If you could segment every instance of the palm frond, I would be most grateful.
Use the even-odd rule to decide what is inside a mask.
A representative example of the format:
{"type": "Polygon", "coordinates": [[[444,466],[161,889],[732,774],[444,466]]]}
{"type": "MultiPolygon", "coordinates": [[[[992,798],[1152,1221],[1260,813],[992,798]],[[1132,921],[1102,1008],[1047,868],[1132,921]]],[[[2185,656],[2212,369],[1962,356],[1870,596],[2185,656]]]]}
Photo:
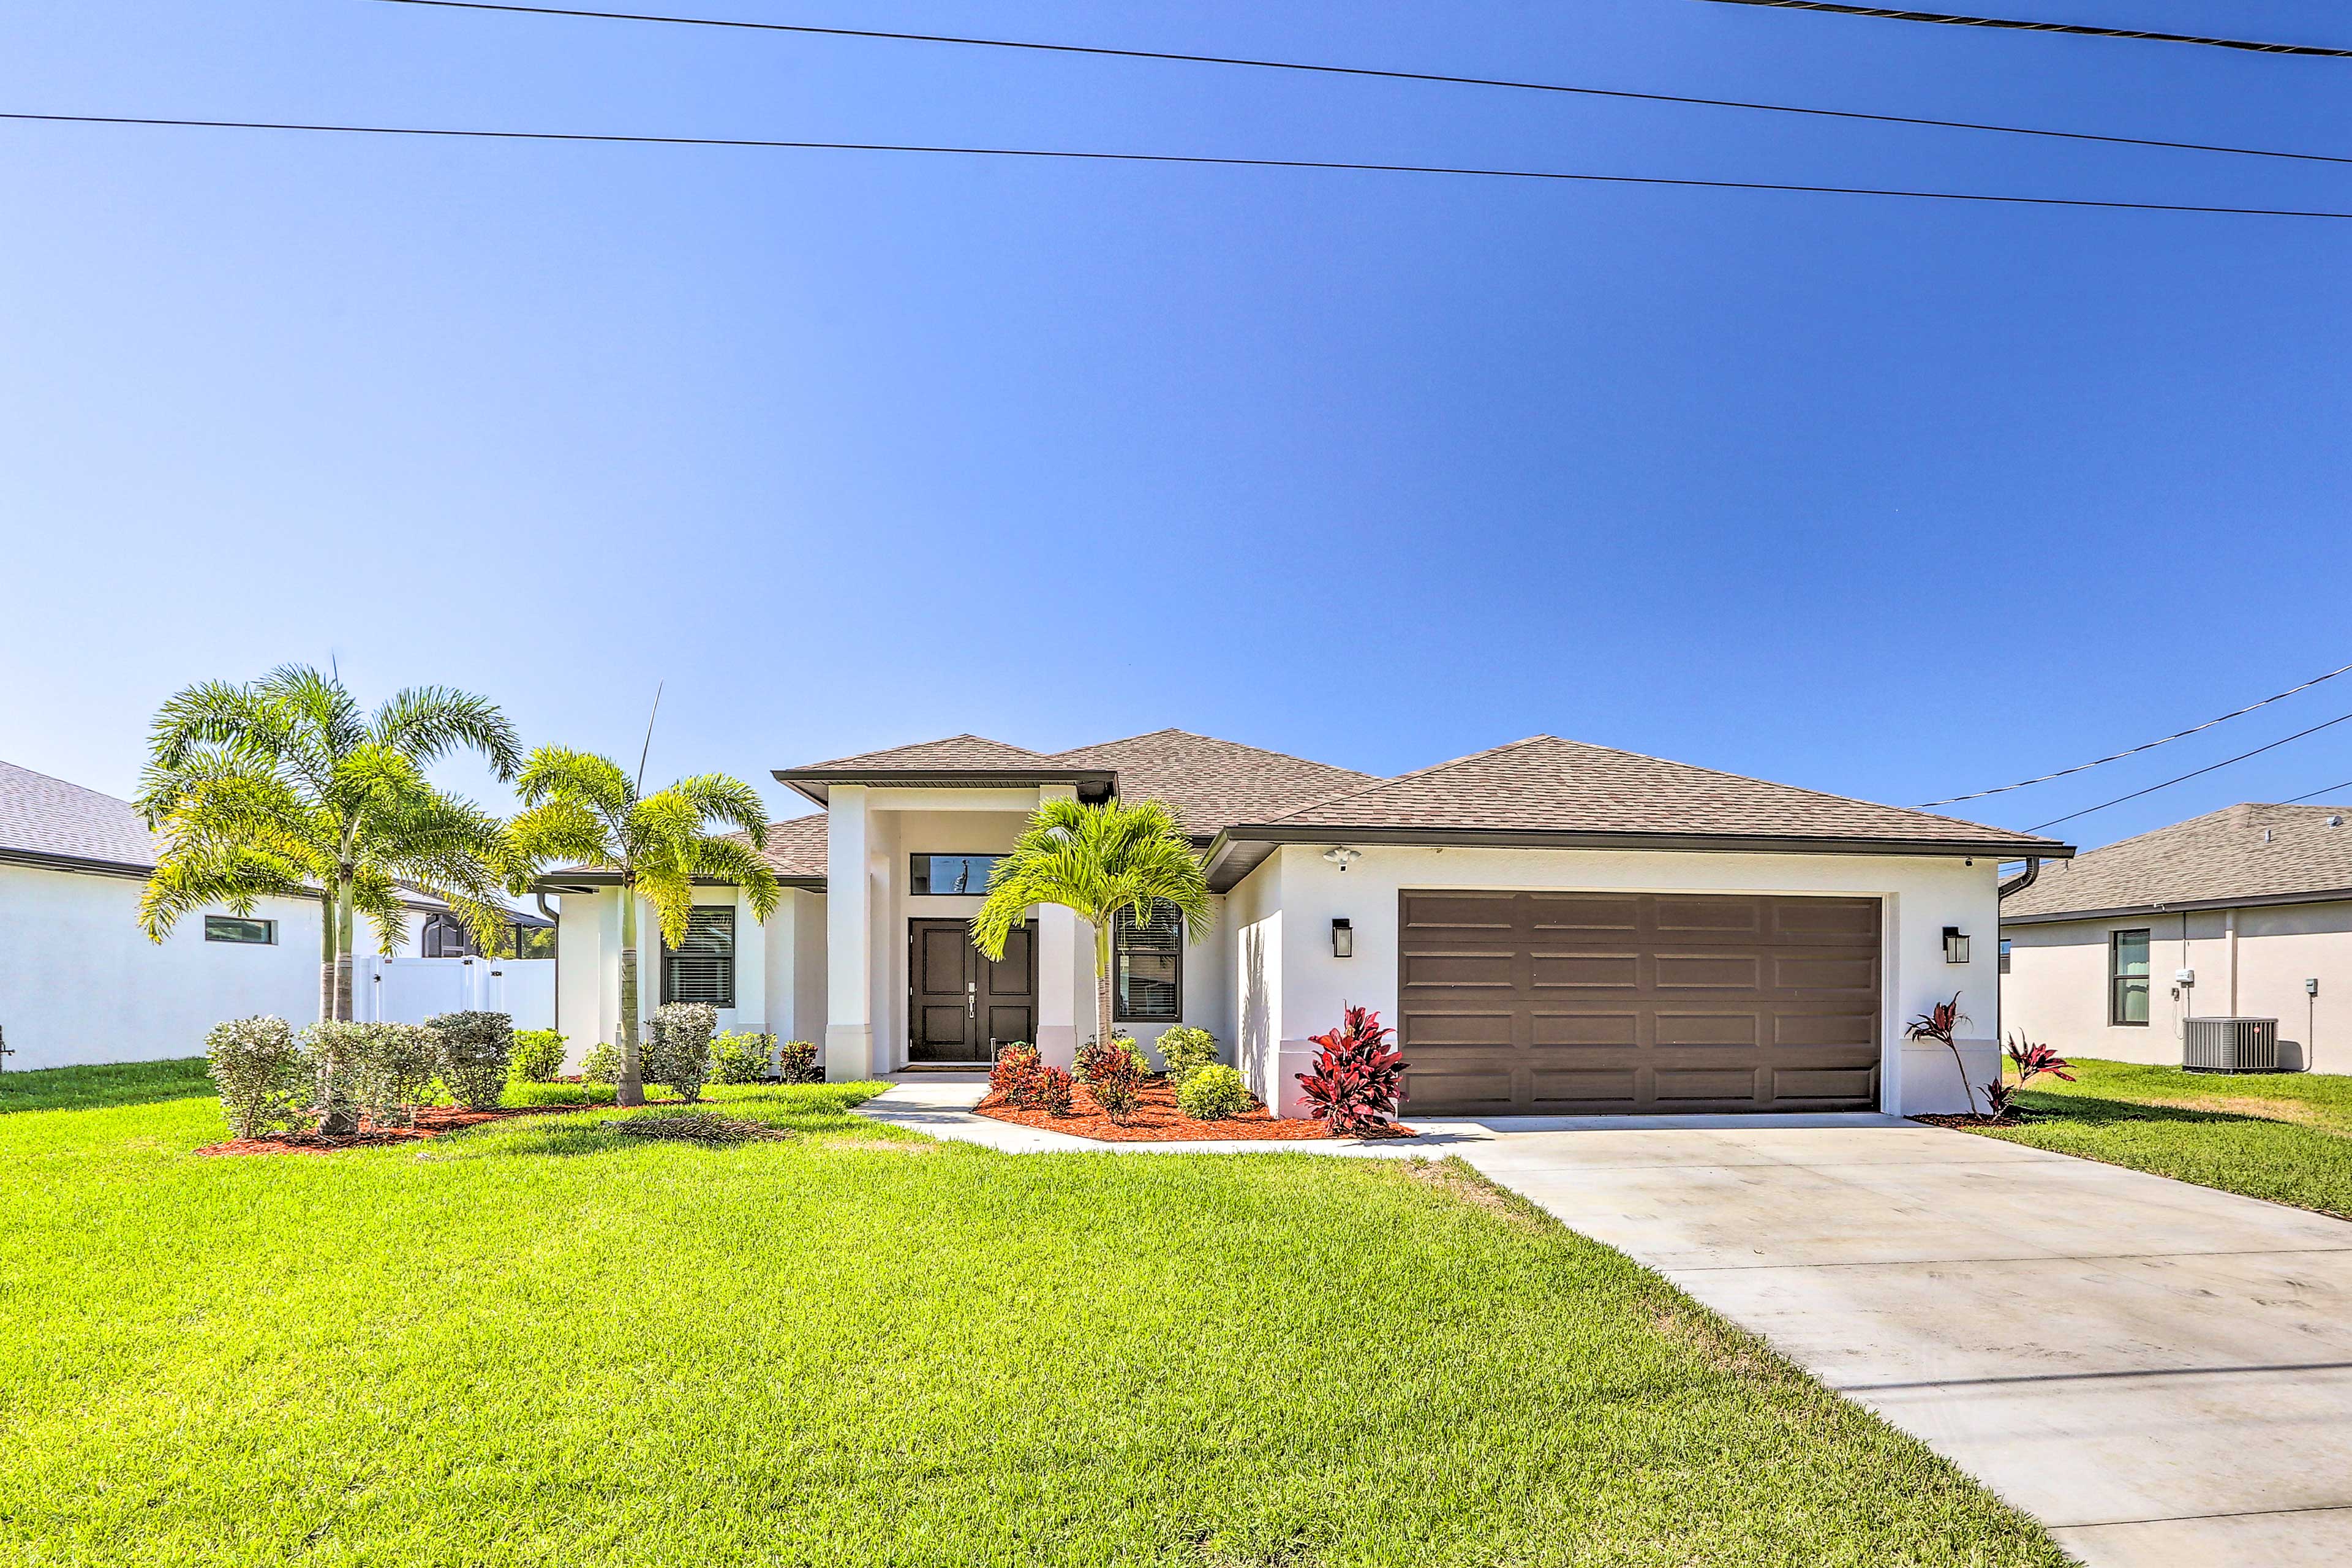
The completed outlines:
{"type": "Polygon", "coordinates": [[[782,891],[772,868],[761,853],[738,838],[726,837],[701,839],[697,847],[692,870],[695,875],[726,880],[741,889],[756,920],[764,921],[773,910],[782,891]]]}
{"type": "Polygon", "coordinates": [[[527,807],[559,798],[575,800],[615,825],[627,814],[636,796],[627,773],[609,759],[595,753],[558,746],[541,746],[531,751],[516,779],[517,793],[527,807]]]}
{"type": "Polygon", "coordinates": [[[239,915],[249,915],[259,898],[271,895],[299,897],[311,893],[300,865],[252,849],[209,849],[183,855],[168,855],[155,867],[142,891],[138,919],[142,929],[152,942],[163,942],[181,917],[214,904],[224,906],[239,915]]]}
{"type": "Polygon", "coordinates": [[[744,833],[755,848],[764,848],[768,817],[762,799],[749,784],[723,773],[684,777],[668,786],[664,794],[674,794],[690,804],[703,819],[729,825],[744,833]]]}
{"type": "Polygon", "coordinates": [[[523,763],[518,730],[497,707],[479,696],[443,687],[423,687],[404,690],[376,710],[371,730],[375,744],[410,755],[419,763],[430,763],[455,747],[480,752],[501,781],[511,780],[523,763]]]}

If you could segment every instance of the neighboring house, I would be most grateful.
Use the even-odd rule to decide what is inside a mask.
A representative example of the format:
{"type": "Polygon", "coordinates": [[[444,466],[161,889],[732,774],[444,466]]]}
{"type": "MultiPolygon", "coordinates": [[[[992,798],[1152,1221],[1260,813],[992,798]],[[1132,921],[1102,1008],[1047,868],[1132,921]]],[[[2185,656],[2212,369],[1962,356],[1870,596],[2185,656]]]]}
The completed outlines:
{"type": "Polygon", "coordinates": [[[152,943],[136,922],[141,890],[163,847],[130,803],[0,762],[0,1033],[12,1054],[0,1061],[7,1070],[198,1055],[214,1023],[259,1012],[303,1021],[318,1016],[321,937],[319,902],[312,899],[265,899],[246,917],[223,909],[185,917],[162,944],[152,943]]]}
{"type": "Polygon", "coordinates": [[[444,900],[418,889],[403,887],[404,900],[415,913],[409,921],[401,952],[403,956],[434,958],[488,957],[501,959],[554,959],[556,920],[544,915],[509,909],[505,934],[493,952],[485,953],[470,927],[444,900]]]}
{"type": "MultiPolygon", "coordinates": [[[[671,951],[645,914],[642,1002],[709,1001],[727,1026],[819,1041],[831,1079],[985,1062],[1003,1042],[1027,1038],[1062,1065],[1093,1027],[1092,934],[1066,910],[1042,908],[998,963],[978,955],[965,931],[992,866],[1043,799],[1160,798],[1179,814],[1206,866],[1217,923],[1195,944],[1170,921],[1121,921],[1114,942],[1118,1025],[1147,1046],[1179,1020],[1211,1029],[1261,1099],[1296,1115],[1297,1074],[1347,1003],[1370,1005],[1399,1028],[1407,1063],[1408,1115],[1963,1109],[1964,1090],[1948,1052],[1904,1041],[1906,1020],[1958,992],[1976,1024],[1964,1047],[1973,1081],[1996,1071],[2000,1021],[1992,948],[1999,860],[2071,856],[2063,843],[1903,808],[1877,805],[1542,735],[1389,780],[1172,730],[1047,755],[969,734],[774,773],[824,811],[772,828],[767,854],[787,890],[764,927],[728,885],[701,891],[688,940],[671,951]]],[[[549,873],[541,888],[563,895],[559,1020],[575,1048],[616,1037],[619,906],[615,876],[574,868],[549,873]]]]}
{"type": "Polygon", "coordinates": [[[2182,1060],[2183,1020],[2191,1016],[2253,1016],[2277,1019],[2283,1066],[2352,1071],[2352,808],[2320,805],[2242,804],[2086,853],[2071,864],[2047,866],[2029,885],[2011,884],[2000,906],[2004,1023],[2069,1055],[2177,1065],[2182,1060]]]}

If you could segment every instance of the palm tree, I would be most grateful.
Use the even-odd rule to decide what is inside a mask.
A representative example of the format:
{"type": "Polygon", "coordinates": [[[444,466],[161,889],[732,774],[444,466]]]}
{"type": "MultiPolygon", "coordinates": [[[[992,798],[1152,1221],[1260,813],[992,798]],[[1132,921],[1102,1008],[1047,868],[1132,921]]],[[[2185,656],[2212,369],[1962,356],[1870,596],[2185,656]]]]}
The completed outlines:
{"type": "Polygon", "coordinates": [[[1157,800],[1093,806],[1059,799],[1042,804],[1012,849],[992,872],[985,902],[970,924],[974,945],[992,961],[1002,960],[1010,932],[1024,922],[1028,907],[1046,903],[1068,908],[1093,925],[1096,951],[1097,1042],[1108,1042],[1113,1014],[1113,925],[1122,909],[1139,921],[1150,920],[1161,901],[1172,905],[1182,917],[1190,941],[1199,942],[1213,923],[1203,868],[1172,815],[1157,800]]]}
{"type": "Polygon", "coordinates": [[[359,913],[374,921],[383,952],[394,952],[406,924],[398,884],[409,884],[445,900],[486,944],[498,941],[509,921],[498,894],[506,856],[503,828],[495,816],[432,785],[423,769],[454,749],[480,752],[502,779],[511,777],[520,757],[515,727],[484,699],[445,688],[411,688],[365,715],[336,676],[289,664],[249,684],[205,682],[176,693],[156,715],[138,806],[168,844],[142,896],[140,920],[150,939],[161,942],[181,916],[215,901],[247,914],[259,896],[316,896],[322,900],[320,1017],[352,1018],[353,937],[359,913]]]}
{"type": "Polygon", "coordinates": [[[767,818],[762,802],[751,786],[729,775],[714,773],[684,778],[648,796],[618,764],[600,755],[558,747],[541,747],[530,753],[517,785],[526,808],[508,827],[515,858],[512,885],[519,886],[541,865],[557,860],[618,871],[621,880],[620,1008],[624,1067],[615,1097],[621,1105],[643,1104],[638,1013],[637,900],[652,904],[666,941],[674,946],[686,938],[696,879],[730,880],[744,890],[755,918],[764,921],[779,901],[780,885],[763,856],[767,818]],[[712,837],[708,824],[731,825],[739,835],[712,837]]]}

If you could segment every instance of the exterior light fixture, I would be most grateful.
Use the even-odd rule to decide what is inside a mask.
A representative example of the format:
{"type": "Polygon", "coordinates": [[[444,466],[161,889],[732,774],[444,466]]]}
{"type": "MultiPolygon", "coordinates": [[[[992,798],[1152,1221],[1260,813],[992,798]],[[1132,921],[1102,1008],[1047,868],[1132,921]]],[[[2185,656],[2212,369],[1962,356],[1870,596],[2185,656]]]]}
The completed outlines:
{"type": "Polygon", "coordinates": [[[1350,921],[1347,918],[1334,918],[1331,922],[1331,939],[1335,958],[1345,959],[1353,957],[1354,935],[1350,921]]]}
{"type": "Polygon", "coordinates": [[[1943,943],[1945,958],[1948,964],[1965,964],[1969,962],[1970,938],[1955,926],[1943,927],[1943,943]]]}
{"type": "Polygon", "coordinates": [[[1348,847],[1333,847],[1324,852],[1322,858],[1332,864],[1341,872],[1346,871],[1352,860],[1360,858],[1360,851],[1348,847]]]}

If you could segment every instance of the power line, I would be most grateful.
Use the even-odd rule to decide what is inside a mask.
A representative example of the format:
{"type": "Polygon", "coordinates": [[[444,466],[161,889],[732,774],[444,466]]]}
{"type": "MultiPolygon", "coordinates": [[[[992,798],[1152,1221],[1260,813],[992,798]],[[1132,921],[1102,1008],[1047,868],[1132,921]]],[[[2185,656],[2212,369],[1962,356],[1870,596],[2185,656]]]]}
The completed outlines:
{"type": "Polygon", "coordinates": [[[2321,795],[2331,795],[2338,791],[2352,788],[2352,781],[2348,781],[2337,784],[2325,787],[2278,804],[2297,804],[2314,799],[2321,795]]]}
{"type": "Polygon", "coordinates": [[[497,0],[378,0],[382,3],[457,10],[632,22],[865,39],[955,45],[977,47],[1196,64],[1648,101],[2185,151],[2344,164],[2352,163],[2352,156],[2217,144],[2010,125],[1515,79],[1273,59],[999,38],[501,3],[497,0]]]}
{"type": "Polygon", "coordinates": [[[1792,9],[1913,22],[2050,33],[2095,37],[2195,45],[2268,54],[2352,59],[2352,49],[2242,40],[2136,29],[1948,14],[1833,3],[1829,0],[1712,0],[1716,3],[1792,9]]]}
{"type": "Polygon", "coordinates": [[[1548,182],[1890,197],[1927,201],[2228,216],[2352,220],[2352,211],[2250,207],[1774,182],[1722,180],[1474,166],[960,145],[889,143],[800,140],[521,131],[0,111],[0,121],[171,128],[215,129],[526,142],[880,153],[1038,160],[1424,174],[1548,182]]]}
{"type": "Polygon", "coordinates": [[[2352,713],[2347,713],[2238,755],[2147,787],[2032,826],[2025,831],[2036,832],[2171,786],[2274,749],[2318,731],[2352,720],[2352,713]]]}
{"type": "Polygon", "coordinates": [[[2203,731],[2288,698],[2326,681],[2352,671],[2351,664],[2315,677],[2291,689],[2178,732],[2086,763],[2016,783],[1922,804],[1920,809],[1949,805],[2010,792],[2069,775],[2126,758],[2203,731]]]}

